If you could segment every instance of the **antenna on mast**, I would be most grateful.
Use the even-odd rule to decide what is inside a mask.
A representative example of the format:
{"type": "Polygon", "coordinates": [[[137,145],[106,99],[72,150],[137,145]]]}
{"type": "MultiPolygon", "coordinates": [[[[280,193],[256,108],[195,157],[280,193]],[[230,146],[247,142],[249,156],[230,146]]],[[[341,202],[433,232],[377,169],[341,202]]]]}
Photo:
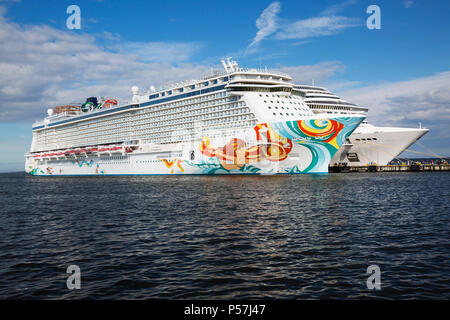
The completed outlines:
{"type": "Polygon", "coordinates": [[[222,59],[221,62],[223,66],[226,71],[227,73],[228,71],[228,66],[224,59],[222,59]]]}
{"type": "Polygon", "coordinates": [[[221,60],[222,63],[227,73],[233,72],[238,70],[238,64],[234,61],[229,60],[232,58],[228,57],[226,58],[221,60]]]}

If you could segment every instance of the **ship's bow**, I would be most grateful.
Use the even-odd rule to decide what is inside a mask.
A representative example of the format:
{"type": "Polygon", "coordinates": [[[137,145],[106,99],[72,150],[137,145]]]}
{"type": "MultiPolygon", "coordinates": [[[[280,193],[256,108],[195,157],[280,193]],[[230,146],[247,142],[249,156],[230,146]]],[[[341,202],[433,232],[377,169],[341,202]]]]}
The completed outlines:
{"type": "Polygon", "coordinates": [[[292,141],[293,147],[292,156],[298,155],[294,162],[283,169],[284,173],[328,173],[328,167],[332,158],[346,140],[351,134],[365,118],[361,116],[355,116],[353,117],[315,118],[305,120],[278,122],[272,124],[273,128],[279,135],[292,141]]]}

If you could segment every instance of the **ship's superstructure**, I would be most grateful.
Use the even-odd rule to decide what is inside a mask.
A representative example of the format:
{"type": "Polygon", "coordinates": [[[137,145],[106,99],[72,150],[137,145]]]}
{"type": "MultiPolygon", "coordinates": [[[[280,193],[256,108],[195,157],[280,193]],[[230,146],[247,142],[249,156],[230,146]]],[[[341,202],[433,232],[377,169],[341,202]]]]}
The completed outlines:
{"type": "MultiPolygon", "coordinates": [[[[381,166],[386,165],[406,149],[428,132],[428,129],[420,128],[378,127],[370,124],[364,120],[355,131],[351,135],[331,160],[330,166],[344,165],[355,166],[377,165],[381,166]]],[[[295,85],[294,92],[296,91],[303,97],[303,101],[307,104],[314,113],[329,116],[327,117],[340,116],[352,116],[359,115],[366,116],[369,109],[348,102],[322,87],[303,85],[295,85]]]]}
{"type": "Polygon", "coordinates": [[[152,86],[148,92],[140,94],[138,86],[132,88],[133,97],[130,103],[120,104],[115,100],[90,98],[82,105],[69,105],[49,110],[45,120],[33,124],[33,138],[30,151],[26,156],[26,171],[37,175],[144,174],[258,173],[263,174],[292,173],[325,173],[332,157],[342,144],[363,119],[364,115],[322,117],[314,114],[294,87],[288,75],[273,71],[241,68],[234,61],[226,60],[223,63],[226,71],[216,72],[202,80],[193,80],[164,86],[157,90],[152,86]]]}

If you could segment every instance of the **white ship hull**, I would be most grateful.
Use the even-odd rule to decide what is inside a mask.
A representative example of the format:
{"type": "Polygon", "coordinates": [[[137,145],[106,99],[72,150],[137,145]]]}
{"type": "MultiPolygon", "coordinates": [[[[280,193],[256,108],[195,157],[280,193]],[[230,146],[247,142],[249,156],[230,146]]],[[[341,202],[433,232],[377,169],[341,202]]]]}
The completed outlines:
{"type": "Polygon", "coordinates": [[[363,123],[352,133],[349,139],[350,143],[346,142],[334,156],[331,161],[330,166],[336,166],[345,164],[351,166],[362,166],[375,165],[382,166],[386,165],[428,132],[428,129],[416,128],[376,127],[367,123],[363,123]]]}
{"type": "MultiPolygon", "coordinates": [[[[330,166],[346,165],[351,166],[362,166],[375,165],[382,166],[386,165],[424,135],[429,129],[414,128],[379,127],[363,122],[353,133],[334,156],[331,161],[330,166]]],[[[305,85],[296,85],[296,89],[304,95],[304,101],[311,109],[314,113],[324,116],[338,115],[342,116],[367,115],[368,109],[348,102],[324,88],[305,85]]]]}
{"type": "Polygon", "coordinates": [[[115,150],[96,151],[91,153],[69,151],[56,153],[30,154],[26,156],[26,171],[33,175],[146,175],[169,174],[284,174],[307,173],[327,173],[331,158],[364,118],[360,117],[344,117],[329,119],[314,119],[257,124],[253,129],[218,132],[210,130],[201,134],[202,138],[195,139],[190,142],[167,144],[144,144],[135,146],[132,152],[129,147],[106,148],[115,150]]]}

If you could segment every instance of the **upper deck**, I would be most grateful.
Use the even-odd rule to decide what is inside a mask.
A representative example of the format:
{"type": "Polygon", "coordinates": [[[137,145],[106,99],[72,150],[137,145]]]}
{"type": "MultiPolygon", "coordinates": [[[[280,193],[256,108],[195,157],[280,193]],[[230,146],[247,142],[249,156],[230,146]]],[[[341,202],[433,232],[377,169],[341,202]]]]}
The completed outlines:
{"type": "Polygon", "coordinates": [[[109,108],[97,109],[85,112],[73,113],[62,113],[48,116],[43,120],[35,122],[32,127],[33,130],[39,130],[72,122],[76,122],[98,117],[102,117],[115,113],[126,112],[139,108],[143,108],[189,98],[223,90],[234,91],[283,91],[283,89],[293,89],[292,78],[288,75],[277,71],[273,71],[266,69],[247,69],[238,67],[237,63],[228,59],[222,61],[225,71],[217,71],[201,80],[190,80],[182,82],[163,85],[157,91],[152,85],[147,93],[139,94],[139,87],[132,87],[133,96],[131,101],[121,105],[114,106],[109,108]]]}
{"type": "Polygon", "coordinates": [[[321,87],[305,85],[295,85],[294,90],[298,92],[302,95],[304,102],[315,112],[337,113],[335,112],[339,111],[340,113],[345,112],[356,113],[365,115],[368,111],[368,109],[349,102],[336,95],[325,88],[321,87]]]}

